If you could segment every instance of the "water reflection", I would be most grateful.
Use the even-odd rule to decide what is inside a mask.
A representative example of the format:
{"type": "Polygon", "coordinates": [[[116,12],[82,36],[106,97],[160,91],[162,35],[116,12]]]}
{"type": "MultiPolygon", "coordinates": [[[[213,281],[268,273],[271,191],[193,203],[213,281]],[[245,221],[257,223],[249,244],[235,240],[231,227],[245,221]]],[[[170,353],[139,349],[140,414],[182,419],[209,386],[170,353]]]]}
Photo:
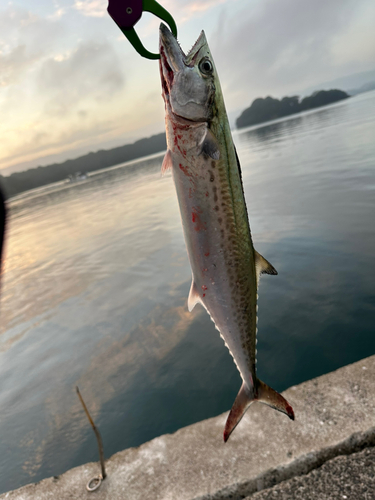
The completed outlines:
{"type": "MultiPolygon", "coordinates": [[[[172,180],[160,175],[162,156],[92,175],[87,182],[47,187],[12,201],[1,315],[0,360],[1,393],[0,448],[1,491],[5,491],[97,458],[97,449],[73,388],[78,383],[103,436],[106,455],[229,409],[238,391],[240,379],[232,360],[207,314],[201,308],[187,313],[186,301],[191,279],[172,180]]],[[[255,247],[278,269],[279,276],[262,278],[260,288],[258,360],[259,376],[278,391],[375,352],[375,339],[371,331],[374,317],[375,239],[373,228],[375,174],[373,169],[375,118],[370,112],[375,93],[367,93],[328,109],[234,133],[242,168],[245,193],[255,247]]]]}
{"type": "Polygon", "coordinates": [[[261,126],[253,127],[250,129],[244,131],[240,136],[241,140],[245,142],[265,142],[274,141],[294,131],[300,125],[302,121],[302,117],[296,117],[294,118],[289,118],[288,120],[280,121],[261,126]]]}

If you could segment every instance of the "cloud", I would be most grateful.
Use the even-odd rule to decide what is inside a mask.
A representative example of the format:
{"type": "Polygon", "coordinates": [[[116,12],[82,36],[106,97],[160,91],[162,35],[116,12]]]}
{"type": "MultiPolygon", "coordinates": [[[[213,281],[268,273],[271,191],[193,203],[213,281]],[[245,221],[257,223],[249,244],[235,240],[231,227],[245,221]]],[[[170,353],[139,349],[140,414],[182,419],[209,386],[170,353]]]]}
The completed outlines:
{"type": "Polygon", "coordinates": [[[61,38],[64,34],[65,30],[59,18],[51,17],[52,18],[41,17],[27,10],[10,6],[6,10],[0,11],[0,51],[8,51],[13,47],[20,45],[26,45],[29,53],[50,51],[61,38]]]}
{"type": "Polygon", "coordinates": [[[116,98],[125,85],[123,66],[112,45],[108,43],[101,33],[96,32],[96,41],[87,40],[87,34],[79,33],[85,41],[77,41],[77,32],[69,27],[67,16],[41,17],[22,9],[10,7],[0,13],[0,117],[0,134],[3,139],[0,151],[0,168],[24,163],[43,156],[57,154],[71,148],[80,148],[83,143],[87,149],[99,137],[105,139],[116,126],[112,120],[120,120],[121,111],[116,104],[116,98]]]}
{"type": "Polygon", "coordinates": [[[111,45],[106,42],[80,42],[76,49],[67,55],[62,55],[48,58],[42,65],[37,78],[38,88],[49,96],[47,100],[46,109],[50,114],[66,114],[83,101],[92,100],[99,102],[106,99],[110,100],[125,84],[125,78],[121,69],[121,65],[111,45]]]}
{"type": "MultiPolygon", "coordinates": [[[[193,18],[197,18],[201,14],[226,2],[228,0],[164,0],[163,5],[174,17],[178,25],[186,22],[193,18]]],[[[232,5],[236,0],[231,0],[232,5]]]]}
{"type": "Polygon", "coordinates": [[[34,67],[48,51],[52,50],[55,43],[64,31],[61,24],[53,20],[42,19],[28,11],[15,8],[8,8],[7,10],[0,12],[0,87],[6,87],[19,82],[26,72],[34,67]]]}
{"type": "Polygon", "coordinates": [[[27,51],[26,45],[18,45],[7,52],[9,53],[0,53],[0,87],[5,87],[15,83],[22,77],[26,70],[32,66],[40,58],[40,54],[28,54],[27,51]]]}
{"type": "Polygon", "coordinates": [[[84,15],[90,17],[103,17],[107,15],[107,7],[105,3],[101,0],[75,0],[74,7],[84,15]]]}
{"type": "MultiPolygon", "coordinates": [[[[247,8],[233,16],[225,8],[211,43],[216,63],[222,78],[223,87],[227,89],[238,107],[245,91],[252,98],[272,92],[280,96],[283,92],[301,89],[312,84],[337,77],[340,70],[350,72],[353,68],[344,68],[343,61],[339,62],[335,57],[333,48],[337,42],[337,38],[347,33],[352,25],[361,17],[362,8],[369,3],[365,0],[361,2],[354,0],[317,0],[313,2],[306,0],[265,0],[258,4],[253,4],[252,9],[247,8]]],[[[375,41],[373,34],[372,46],[375,41]]]]}

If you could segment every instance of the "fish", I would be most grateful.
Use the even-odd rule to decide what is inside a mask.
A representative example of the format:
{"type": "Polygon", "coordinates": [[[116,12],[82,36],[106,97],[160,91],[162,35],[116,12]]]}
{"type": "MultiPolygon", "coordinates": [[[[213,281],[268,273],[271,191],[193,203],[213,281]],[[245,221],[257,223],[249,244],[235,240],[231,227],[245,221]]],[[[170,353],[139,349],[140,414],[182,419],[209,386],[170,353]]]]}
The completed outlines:
{"type": "Polygon", "coordinates": [[[277,271],[267,260],[254,249],[245,200],[239,159],[233,142],[218,74],[203,30],[186,56],[173,34],[162,23],[159,30],[160,72],[165,111],[167,151],[162,164],[162,174],[171,169],[177,195],[184,236],[192,273],[192,280],[188,301],[188,308],[191,312],[196,304],[201,304],[208,312],[231,354],[242,378],[242,385],[227,418],[223,435],[225,443],[252,403],[257,402],[263,403],[287,415],[290,419],[294,420],[293,409],[283,396],[256,377],[256,363],[257,305],[259,280],[261,274],[277,275],[277,271]]]}

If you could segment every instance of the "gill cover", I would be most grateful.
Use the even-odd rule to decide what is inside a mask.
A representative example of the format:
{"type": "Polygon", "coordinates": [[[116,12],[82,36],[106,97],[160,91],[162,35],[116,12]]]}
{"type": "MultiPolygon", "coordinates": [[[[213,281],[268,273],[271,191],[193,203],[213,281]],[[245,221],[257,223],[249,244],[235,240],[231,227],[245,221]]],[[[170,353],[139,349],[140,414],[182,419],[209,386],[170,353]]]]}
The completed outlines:
{"type": "Polygon", "coordinates": [[[174,36],[165,25],[160,24],[160,68],[163,81],[163,96],[174,114],[187,120],[197,122],[204,122],[209,120],[212,114],[212,103],[214,95],[216,71],[204,32],[202,31],[197,41],[186,56],[183,52],[174,36]]]}

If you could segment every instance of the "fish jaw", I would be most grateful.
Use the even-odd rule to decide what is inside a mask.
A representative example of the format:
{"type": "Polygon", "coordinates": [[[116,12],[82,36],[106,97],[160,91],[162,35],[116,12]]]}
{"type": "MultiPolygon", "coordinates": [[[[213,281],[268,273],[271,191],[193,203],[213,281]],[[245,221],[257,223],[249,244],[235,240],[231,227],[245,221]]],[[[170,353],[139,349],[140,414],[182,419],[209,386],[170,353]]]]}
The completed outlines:
{"type": "Polygon", "coordinates": [[[185,120],[189,122],[207,122],[212,112],[211,97],[214,92],[214,76],[213,72],[209,74],[202,72],[199,65],[207,60],[209,51],[207,42],[203,31],[189,54],[185,55],[174,36],[165,25],[161,23],[159,48],[160,56],[160,71],[164,101],[177,121],[185,120]]]}

